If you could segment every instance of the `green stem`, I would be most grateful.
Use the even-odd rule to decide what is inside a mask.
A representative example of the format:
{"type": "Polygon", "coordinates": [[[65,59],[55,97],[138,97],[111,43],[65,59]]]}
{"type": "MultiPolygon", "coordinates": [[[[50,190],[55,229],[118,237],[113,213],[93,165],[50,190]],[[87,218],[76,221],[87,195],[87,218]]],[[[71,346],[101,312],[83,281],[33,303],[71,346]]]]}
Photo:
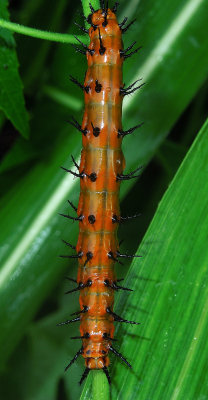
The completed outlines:
{"type": "MultiPolygon", "coordinates": [[[[5,28],[14,32],[28,36],[41,39],[57,42],[62,43],[79,44],[72,34],[64,34],[46,31],[43,31],[38,29],[32,28],[15,23],[4,20],[0,18],[0,26],[1,28],[5,28]]],[[[87,40],[86,36],[82,35],[77,35],[77,36],[83,43],[87,44],[87,40]]]]}
{"type": "Polygon", "coordinates": [[[92,377],[92,396],[93,400],[110,400],[110,387],[106,377],[103,371],[101,370],[93,370],[91,371],[92,377]]]}

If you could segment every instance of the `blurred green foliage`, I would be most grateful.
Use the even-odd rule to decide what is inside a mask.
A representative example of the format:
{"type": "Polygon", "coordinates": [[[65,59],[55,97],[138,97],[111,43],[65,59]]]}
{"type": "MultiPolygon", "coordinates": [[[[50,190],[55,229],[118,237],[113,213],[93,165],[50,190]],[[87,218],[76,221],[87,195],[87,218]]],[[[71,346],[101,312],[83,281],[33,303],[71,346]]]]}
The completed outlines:
{"type": "MultiPolygon", "coordinates": [[[[124,327],[118,331],[118,346],[134,366],[132,373],[112,357],[113,399],[139,398],[144,399],[204,399],[208,398],[203,352],[206,335],[206,320],[203,306],[206,302],[207,284],[205,269],[207,262],[207,250],[205,244],[207,229],[206,219],[207,157],[207,124],[191,146],[207,116],[208,28],[207,0],[179,0],[163,2],[159,0],[131,0],[127,3],[121,0],[118,13],[119,22],[125,15],[138,20],[124,36],[125,47],[135,40],[143,47],[140,53],[124,63],[124,80],[127,84],[142,77],[147,83],[139,93],[128,98],[124,103],[123,128],[128,128],[142,121],[146,122],[138,132],[125,139],[123,148],[129,171],[139,165],[145,165],[143,174],[138,182],[124,183],[121,192],[123,215],[130,215],[137,211],[142,212],[142,217],[120,227],[119,237],[125,239],[122,249],[130,253],[136,251],[140,243],[144,260],[132,264],[126,282],[136,289],[133,294],[118,296],[115,311],[129,318],[138,319],[145,325],[138,328],[124,327]],[[192,339],[195,328],[199,329],[201,340],[197,349],[192,351],[192,339]],[[164,352],[163,339],[168,331],[167,352],[164,352]],[[181,244],[177,239],[181,231],[181,244]],[[187,329],[191,336],[185,337],[187,329]],[[183,260],[183,275],[180,269],[183,260]],[[173,362],[179,356],[179,362],[173,362]]],[[[77,204],[80,183],[60,171],[60,165],[71,166],[70,153],[78,159],[81,147],[81,137],[67,122],[72,114],[80,121],[83,107],[83,95],[69,82],[69,73],[83,81],[87,62],[68,45],[50,43],[23,36],[15,36],[16,46],[12,34],[0,28],[0,128],[1,155],[0,178],[1,189],[0,208],[1,229],[0,234],[1,257],[0,282],[0,335],[1,359],[0,396],[5,399],[37,400],[78,399],[82,390],[77,383],[83,370],[82,358],[64,375],[64,367],[78,349],[79,344],[70,341],[70,336],[78,334],[78,325],[57,329],[56,324],[78,309],[78,296],[64,296],[64,291],[70,286],[64,280],[65,275],[76,277],[76,263],[59,260],[58,255],[64,252],[63,239],[76,243],[78,226],[57,216],[59,212],[70,213],[67,198],[77,204]],[[30,120],[30,136],[28,140],[28,122],[27,113],[30,120]],[[25,109],[21,81],[24,85],[25,109]]],[[[65,0],[15,0],[10,2],[11,20],[25,25],[53,31],[78,33],[74,20],[83,25],[81,4],[65,0]]],[[[7,18],[7,1],[0,0],[0,17],[7,18]]],[[[83,398],[90,398],[90,376],[83,393],[83,398]]],[[[128,263],[118,273],[119,278],[124,277],[129,268],[128,263]]]]}

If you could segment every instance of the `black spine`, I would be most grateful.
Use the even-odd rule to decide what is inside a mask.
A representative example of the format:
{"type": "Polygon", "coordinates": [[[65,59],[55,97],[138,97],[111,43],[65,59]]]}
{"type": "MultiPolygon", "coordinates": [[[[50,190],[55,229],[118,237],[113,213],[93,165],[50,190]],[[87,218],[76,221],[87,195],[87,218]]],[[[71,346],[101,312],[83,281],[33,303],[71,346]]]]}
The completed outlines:
{"type": "Polygon", "coordinates": [[[57,326],[67,325],[74,322],[80,321],[80,317],[76,317],[76,318],[62,322],[57,324],[57,326]]]}
{"type": "Polygon", "coordinates": [[[109,385],[111,385],[111,381],[110,376],[108,370],[106,366],[105,367],[104,365],[103,370],[107,378],[109,385]]]}
{"type": "Polygon", "coordinates": [[[140,323],[134,321],[130,321],[122,318],[122,317],[119,316],[115,313],[114,313],[109,307],[105,310],[114,317],[114,321],[118,322],[122,322],[131,324],[140,325],[140,323]]]}
{"type": "Polygon", "coordinates": [[[120,95],[125,96],[130,94],[141,88],[143,86],[144,86],[145,83],[142,83],[141,85],[134,87],[132,86],[135,86],[136,83],[142,79],[139,79],[137,80],[132,84],[128,87],[126,88],[121,87],[120,90],[120,95]]]}
{"type": "Polygon", "coordinates": [[[110,351],[111,351],[118,357],[123,361],[124,361],[125,364],[130,368],[132,368],[131,364],[129,363],[123,355],[114,348],[111,346],[109,347],[110,351]]]}
{"type": "Polygon", "coordinates": [[[134,20],[133,20],[125,27],[121,29],[123,34],[124,33],[129,29],[129,28],[136,20],[135,18],[134,20]]]}
{"type": "Polygon", "coordinates": [[[119,139],[121,137],[125,137],[125,136],[130,134],[134,132],[136,129],[141,127],[144,123],[143,122],[133,127],[126,131],[120,130],[118,130],[118,135],[119,139]]]}
{"type": "Polygon", "coordinates": [[[73,208],[76,213],[77,211],[77,207],[75,207],[73,203],[69,200],[68,201],[69,205],[73,208]]]}
{"type": "Polygon", "coordinates": [[[80,380],[79,384],[81,385],[88,375],[90,371],[89,367],[88,369],[87,367],[84,371],[84,372],[80,380]]]}
{"type": "Polygon", "coordinates": [[[65,373],[68,369],[68,367],[69,369],[71,365],[77,360],[78,356],[82,354],[83,350],[83,348],[81,348],[75,355],[74,357],[70,362],[65,368],[65,373]]]}
{"type": "Polygon", "coordinates": [[[82,221],[83,220],[83,216],[75,217],[70,216],[65,214],[60,213],[59,215],[60,215],[66,218],[76,221],[82,221]]]}

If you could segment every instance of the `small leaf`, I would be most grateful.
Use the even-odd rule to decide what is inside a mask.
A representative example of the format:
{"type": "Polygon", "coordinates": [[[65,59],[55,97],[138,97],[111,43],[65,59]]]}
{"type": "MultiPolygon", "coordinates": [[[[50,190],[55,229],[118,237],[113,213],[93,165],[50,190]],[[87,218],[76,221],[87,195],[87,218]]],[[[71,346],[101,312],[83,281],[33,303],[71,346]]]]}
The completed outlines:
{"type": "MultiPolygon", "coordinates": [[[[2,110],[7,118],[11,121],[15,128],[26,138],[29,136],[29,132],[28,117],[25,107],[24,99],[23,94],[23,86],[19,75],[18,68],[18,63],[13,36],[9,31],[0,28],[0,97],[0,110],[2,110]]],[[[0,17],[8,20],[8,13],[6,9],[8,2],[5,0],[0,0],[0,17]]]]}

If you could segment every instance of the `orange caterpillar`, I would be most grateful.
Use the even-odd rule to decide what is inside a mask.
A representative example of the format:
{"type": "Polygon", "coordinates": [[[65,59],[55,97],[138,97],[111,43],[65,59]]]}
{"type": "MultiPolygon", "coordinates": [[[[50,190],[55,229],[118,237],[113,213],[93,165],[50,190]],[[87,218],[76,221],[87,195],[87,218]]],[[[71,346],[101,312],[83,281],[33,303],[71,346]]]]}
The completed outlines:
{"type": "MultiPolygon", "coordinates": [[[[80,167],[72,159],[79,170],[78,174],[70,170],[65,170],[80,178],[80,194],[78,210],[71,204],[76,210],[78,217],[74,218],[64,214],[65,217],[79,221],[79,235],[76,249],[77,255],[64,257],[77,257],[79,262],[77,282],[78,287],[68,292],[80,291],[79,299],[81,311],[74,313],[79,316],[58,325],[80,321],[80,330],[81,336],[75,339],[82,339],[82,346],[73,359],[65,369],[69,368],[79,355],[84,356],[86,368],[81,379],[80,384],[84,380],[91,369],[103,369],[110,384],[110,376],[107,368],[110,362],[108,355],[110,351],[117,355],[130,367],[131,366],[127,361],[112,345],[114,333],[114,321],[138,324],[135,322],[126,320],[114,313],[113,309],[114,301],[114,292],[120,289],[131,290],[118,285],[114,267],[115,262],[120,262],[120,257],[135,257],[119,253],[119,245],[117,237],[118,223],[132,217],[120,217],[119,196],[120,181],[134,178],[139,168],[127,175],[123,174],[125,162],[121,147],[123,137],[133,132],[141,124],[126,131],[122,131],[122,103],[124,96],[133,92],[143,85],[135,87],[135,83],[127,88],[124,88],[122,77],[122,66],[125,59],[139,50],[138,48],[129,53],[135,43],[124,50],[123,48],[122,35],[132,23],[124,28],[127,18],[120,24],[117,22],[116,11],[118,3],[111,9],[101,1],[101,10],[95,11],[90,3],[91,13],[87,19],[91,26],[89,30],[90,43],[88,47],[83,44],[84,50],[76,49],[86,55],[88,64],[84,85],[80,84],[75,78],[70,78],[73,82],[83,89],[85,98],[85,107],[82,125],[73,119],[70,123],[82,132],[83,144],[80,167]]],[[[69,243],[64,242],[72,247],[69,243]]]]}

